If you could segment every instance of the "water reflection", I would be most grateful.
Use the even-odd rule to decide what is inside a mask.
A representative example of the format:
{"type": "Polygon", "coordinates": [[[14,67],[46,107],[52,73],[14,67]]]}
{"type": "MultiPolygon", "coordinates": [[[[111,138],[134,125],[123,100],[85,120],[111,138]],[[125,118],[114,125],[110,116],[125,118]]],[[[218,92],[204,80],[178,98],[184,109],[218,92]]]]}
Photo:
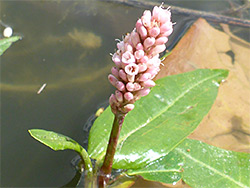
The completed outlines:
{"type": "Polygon", "coordinates": [[[54,152],[33,140],[28,134],[27,130],[31,128],[39,128],[56,131],[69,136],[82,143],[84,139],[82,128],[89,116],[96,111],[97,106],[108,98],[113,89],[106,78],[112,65],[109,54],[114,49],[115,43],[114,39],[119,37],[130,28],[128,24],[117,24],[121,22],[126,23],[130,19],[134,19],[141,13],[132,8],[117,7],[113,9],[112,5],[94,1],[2,1],[1,6],[1,20],[12,27],[15,34],[23,35],[23,40],[16,43],[1,57],[1,144],[1,186],[41,187],[45,186],[56,187],[65,184],[74,177],[75,171],[70,165],[70,161],[76,154],[70,151],[54,152]],[[37,92],[45,82],[47,85],[38,96],[37,92]],[[126,12],[121,16],[120,11],[126,12]]]}

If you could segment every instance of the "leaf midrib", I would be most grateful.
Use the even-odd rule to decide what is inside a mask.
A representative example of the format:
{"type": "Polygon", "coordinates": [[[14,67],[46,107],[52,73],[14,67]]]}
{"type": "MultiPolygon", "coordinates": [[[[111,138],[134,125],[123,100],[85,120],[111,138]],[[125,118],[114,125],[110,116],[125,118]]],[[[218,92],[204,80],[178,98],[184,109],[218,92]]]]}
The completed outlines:
{"type": "Polygon", "coordinates": [[[127,173],[130,175],[136,175],[150,173],[154,173],[159,172],[157,173],[171,172],[180,172],[180,170],[178,169],[164,169],[160,170],[151,170],[139,171],[135,171],[131,173],[127,173]]]}
{"type": "Polygon", "coordinates": [[[197,159],[196,159],[189,154],[186,154],[188,153],[182,151],[182,149],[178,148],[175,149],[180,153],[184,155],[195,162],[198,163],[203,166],[214,172],[224,178],[229,180],[242,187],[247,188],[249,188],[243,184],[242,183],[237,181],[229,176],[222,173],[218,170],[212,167],[197,159]]]}
{"type": "MultiPolygon", "coordinates": [[[[206,79],[201,80],[187,89],[173,101],[172,102],[172,103],[167,106],[163,110],[159,111],[158,115],[154,116],[151,120],[150,118],[150,122],[147,123],[149,123],[160,116],[161,115],[167,110],[170,108],[179,100],[187,93],[191,90],[193,89],[202,83],[207,81],[213,78],[218,76],[219,75],[223,73],[221,72],[217,73],[219,74],[213,74],[212,76],[208,77],[204,78],[206,79]]],[[[122,137],[122,138],[118,140],[117,147],[121,142],[125,142],[126,139],[137,131],[144,127],[147,124],[145,123],[140,126],[134,129],[127,134],[122,137]]],[[[100,160],[104,157],[106,150],[101,153],[101,155],[95,160],[100,160]]],[[[101,143],[97,146],[98,147],[101,143]]],[[[181,142],[183,139],[180,141],[181,142]]]]}

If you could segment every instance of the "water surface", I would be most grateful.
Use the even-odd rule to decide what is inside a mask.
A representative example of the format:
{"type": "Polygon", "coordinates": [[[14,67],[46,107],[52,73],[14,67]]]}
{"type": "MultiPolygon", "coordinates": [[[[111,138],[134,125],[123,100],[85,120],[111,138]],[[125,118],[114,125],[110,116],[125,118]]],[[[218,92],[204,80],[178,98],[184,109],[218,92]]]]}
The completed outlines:
{"type": "MultiPolygon", "coordinates": [[[[88,118],[96,111],[98,106],[108,99],[110,93],[114,91],[106,78],[113,64],[109,54],[115,51],[115,39],[132,30],[136,19],[141,15],[143,10],[135,7],[130,7],[120,4],[107,3],[100,1],[44,1],[1,1],[1,19],[3,23],[9,25],[14,29],[15,34],[23,36],[22,40],[14,44],[1,58],[1,170],[1,187],[59,187],[65,184],[75,176],[75,169],[69,164],[76,154],[72,151],[54,152],[31,138],[26,130],[33,128],[52,130],[67,135],[81,143],[85,141],[83,127],[88,118]],[[45,83],[47,84],[44,90],[38,96],[37,91],[45,83]]],[[[228,7],[223,3],[202,3],[195,1],[170,1],[170,4],[201,10],[217,11],[228,7]]],[[[169,46],[181,35],[194,19],[190,17],[184,17],[173,14],[173,20],[178,23],[175,27],[176,34],[170,37],[169,46]]]]}

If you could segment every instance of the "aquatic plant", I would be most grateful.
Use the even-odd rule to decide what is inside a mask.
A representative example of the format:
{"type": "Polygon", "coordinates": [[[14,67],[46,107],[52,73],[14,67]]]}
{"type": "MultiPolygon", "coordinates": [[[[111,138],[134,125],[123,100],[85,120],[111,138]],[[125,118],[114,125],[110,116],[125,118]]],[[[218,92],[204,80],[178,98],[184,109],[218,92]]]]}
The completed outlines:
{"type": "Polygon", "coordinates": [[[208,113],[216,98],[220,83],[227,78],[228,71],[220,69],[200,69],[187,73],[165,77],[156,81],[152,80],[158,72],[161,62],[158,55],[165,50],[165,44],[172,31],[172,23],[170,19],[171,12],[161,6],[153,8],[153,14],[147,9],[136,23],[135,29],[124,37],[117,45],[118,50],[111,56],[116,66],[111,69],[112,74],[108,76],[110,83],[118,89],[110,97],[110,105],[96,120],[90,131],[89,138],[88,152],[75,141],[68,137],[54,132],[37,129],[32,129],[28,132],[37,140],[55,150],[71,149],[79,153],[84,164],[85,182],[86,187],[110,187],[124,183],[128,188],[134,177],[140,176],[147,180],[176,185],[178,181],[183,180],[192,187],[249,187],[250,154],[229,151],[212,146],[199,141],[186,138],[197,128],[203,117],[208,113]],[[112,177],[111,169],[122,169],[122,174],[112,177]]]}
{"type": "Polygon", "coordinates": [[[160,7],[155,6],[151,14],[150,10],[145,10],[141,18],[136,23],[136,27],[132,32],[127,34],[122,41],[117,44],[118,49],[115,53],[112,58],[116,66],[111,69],[112,74],[108,76],[110,82],[117,90],[110,96],[109,101],[111,109],[115,116],[107,150],[103,164],[100,171],[100,176],[99,180],[100,184],[105,184],[109,179],[111,172],[114,156],[120,133],[124,119],[128,112],[134,109],[134,103],[140,98],[149,94],[151,87],[155,86],[155,83],[152,79],[156,76],[160,69],[161,61],[159,57],[159,53],[163,52],[166,48],[165,44],[168,40],[168,36],[173,32],[173,25],[171,21],[171,12],[167,9],[163,9],[160,5],[160,7]]]}

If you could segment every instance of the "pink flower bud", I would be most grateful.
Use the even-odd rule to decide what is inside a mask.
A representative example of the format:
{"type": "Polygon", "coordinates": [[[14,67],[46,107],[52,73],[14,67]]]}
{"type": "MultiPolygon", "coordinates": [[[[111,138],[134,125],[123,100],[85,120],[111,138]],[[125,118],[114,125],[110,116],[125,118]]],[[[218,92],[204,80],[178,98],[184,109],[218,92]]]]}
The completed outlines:
{"type": "Polygon", "coordinates": [[[121,42],[117,43],[117,47],[120,51],[124,52],[124,41],[119,41],[121,42]]]}
{"type": "Polygon", "coordinates": [[[125,84],[124,86],[123,82],[119,81],[117,81],[115,85],[116,88],[120,91],[125,91],[125,84]]]}
{"type": "Polygon", "coordinates": [[[136,82],[134,84],[134,91],[137,91],[141,89],[142,88],[140,84],[136,82]]]}
{"type": "Polygon", "coordinates": [[[143,50],[144,49],[142,44],[140,43],[138,43],[136,47],[136,50],[143,50]]]}
{"type": "Polygon", "coordinates": [[[151,74],[149,73],[145,73],[143,74],[139,77],[138,81],[140,81],[144,82],[150,79],[151,79],[151,74]]]}
{"type": "Polygon", "coordinates": [[[116,53],[112,56],[112,61],[115,63],[117,67],[120,67],[121,65],[121,56],[116,53]]]}
{"type": "Polygon", "coordinates": [[[161,63],[161,61],[158,57],[154,63],[154,66],[159,68],[159,67],[161,63]]]}
{"type": "Polygon", "coordinates": [[[127,74],[127,77],[128,81],[133,83],[135,80],[135,75],[131,75],[127,74]]]}
{"type": "Polygon", "coordinates": [[[173,26],[171,29],[161,34],[161,36],[163,36],[168,37],[170,34],[171,36],[171,34],[173,31],[173,26]]]}
{"type": "Polygon", "coordinates": [[[136,24],[136,29],[137,31],[140,35],[142,40],[144,40],[147,36],[147,30],[143,25],[141,19],[139,19],[136,24]]]}
{"type": "Polygon", "coordinates": [[[128,104],[124,106],[124,110],[127,112],[128,112],[134,109],[134,104],[128,104]]]}
{"type": "Polygon", "coordinates": [[[131,92],[134,91],[134,84],[130,82],[129,81],[126,85],[126,89],[131,92]]]}
{"type": "Polygon", "coordinates": [[[149,32],[149,36],[156,38],[160,33],[160,28],[158,27],[154,27],[150,29],[149,32]]]}
{"type": "Polygon", "coordinates": [[[160,31],[162,34],[172,29],[172,22],[166,22],[166,23],[160,26],[160,31]]]}
{"type": "Polygon", "coordinates": [[[138,19],[135,26],[136,26],[136,29],[137,33],[139,29],[142,25],[143,26],[142,20],[140,19],[138,19]]]}
{"type": "Polygon", "coordinates": [[[137,75],[139,70],[139,68],[137,64],[133,63],[126,65],[125,68],[125,72],[129,75],[137,75]]]}
{"type": "Polygon", "coordinates": [[[145,88],[141,90],[136,93],[136,96],[142,97],[148,95],[150,91],[150,89],[149,88],[145,88]]]}
{"type": "Polygon", "coordinates": [[[144,51],[142,50],[139,50],[135,51],[134,55],[137,60],[138,58],[138,60],[142,58],[144,55],[144,51]]]}
{"type": "Polygon", "coordinates": [[[160,67],[149,67],[146,72],[146,73],[150,73],[151,75],[151,79],[152,79],[156,76],[160,69],[158,68],[160,67]]]}
{"type": "Polygon", "coordinates": [[[143,64],[148,63],[146,62],[150,59],[146,56],[143,56],[140,60],[141,63],[143,64]]]}
{"type": "Polygon", "coordinates": [[[157,6],[156,5],[153,9],[152,14],[153,19],[158,20],[160,12],[162,12],[160,10],[161,8],[157,6]]]}
{"type": "Polygon", "coordinates": [[[154,87],[155,86],[155,82],[149,79],[149,80],[146,81],[140,84],[144,87],[154,87]]]}
{"type": "Polygon", "coordinates": [[[115,95],[113,94],[112,93],[109,99],[109,101],[111,108],[112,111],[115,115],[117,112],[117,107],[118,101],[116,99],[115,95]]]}
{"type": "Polygon", "coordinates": [[[118,104],[118,100],[117,102],[115,95],[113,94],[112,93],[109,99],[109,103],[112,104],[118,104]]]}
{"type": "Polygon", "coordinates": [[[131,41],[134,47],[136,48],[137,44],[140,43],[140,39],[139,35],[136,31],[132,31],[131,36],[131,41]]]}
{"type": "Polygon", "coordinates": [[[124,43],[132,44],[131,39],[131,35],[128,33],[127,33],[124,39],[124,43]]]}
{"type": "Polygon", "coordinates": [[[121,103],[123,102],[123,95],[120,91],[116,90],[115,92],[115,96],[118,102],[121,103]]]}
{"type": "Polygon", "coordinates": [[[117,78],[119,78],[119,72],[117,68],[116,67],[112,67],[111,69],[111,73],[117,78]]]}
{"type": "Polygon", "coordinates": [[[155,6],[153,9],[153,19],[157,20],[156,21],[161,23],[162,24],[166,22],[170,21],[171,14],[168,10],[164,10],[163,8],[155,6]]]}
{"type": "Polygon", "coordinates": [[[158,45],[151,49],[149,53],[150,54],[153,56],[154,56],[162,52],[166,49],[166,47],[163,43],[163,45],[158,45]]]}
{"type": "Polygon", "coordinates": [[[153,67],[151,66],[156,67],[160,66],[161,60],[159,59],[159,55],[158,54],[156,55],[152,58],[147,61],[147,66],[149,67],[153,67]]]}
{"type": "Polygon", "coordinates": [[[124,94],[124,98],[128,101],[132,100],[134,97],[132,93],[131,92],[127,92],[124,94]]]}
{"type": "Polygon", "coordinates": [[[143,44],[144,48],[146,49],[152,46],[152,44],[153,46],[155,42],[155,38],[153,37],[149,37],[147,38],[146,38],[143,44]]]}
{"type": "Polygon", "coordinates": [[[128,80],[127,79],[127,75],[123,69],[120,69],[119,72],[119,76],[123,81],[127,82],[128,80]]]}
{"type": "Polygon", "coordinates": [[[116,77],[114,75],[110,74],[108,75],[108,79],[113,86],[116,87],[116,82],[118,81],[116,77]]]}
{"type": "Polygon", "coordinates": [[[148,65],[144,64],[139,63],[138,65],[139,69],[139,73],[143,72],[147,70],[147,66],[148,65]]]}
{"type": "Polygon", "coordinates": [[[170,22],[171,16],[171,12],[168,10],[166,10],[162,9],[162,13],[160,15],[160,20],[159,20],[162,24],[168,22],[170,22]]]}
{"type": "Polygon", "coordinates": [[[155,44],[156,45],[161,45],[167,43],[168,39],[167,37],[160,37],[156,39],[155,44]]]}
{"type": "Polygon", "coordinates": [[[131,63],[135,63],[135,59],[132,53],[128,51],[127,50],[124,54],[123,52],[122,59],[122,63],[124,63],[126,65],[131,63]]]}
{"type": "Polygon", "coordinates": [[[125,43],[125,51],[129,51],[129,52],[133,53],[133,49],[132,45],[128,44],[130,43],[125,43]]]}
{"type": "Polygon", "coordinates": [[[141,20],[144,26],[146,27],[150,27],[151,25],[151,12],[149,10],[145,10],[142,17],[141,16],[141,20]]]}

